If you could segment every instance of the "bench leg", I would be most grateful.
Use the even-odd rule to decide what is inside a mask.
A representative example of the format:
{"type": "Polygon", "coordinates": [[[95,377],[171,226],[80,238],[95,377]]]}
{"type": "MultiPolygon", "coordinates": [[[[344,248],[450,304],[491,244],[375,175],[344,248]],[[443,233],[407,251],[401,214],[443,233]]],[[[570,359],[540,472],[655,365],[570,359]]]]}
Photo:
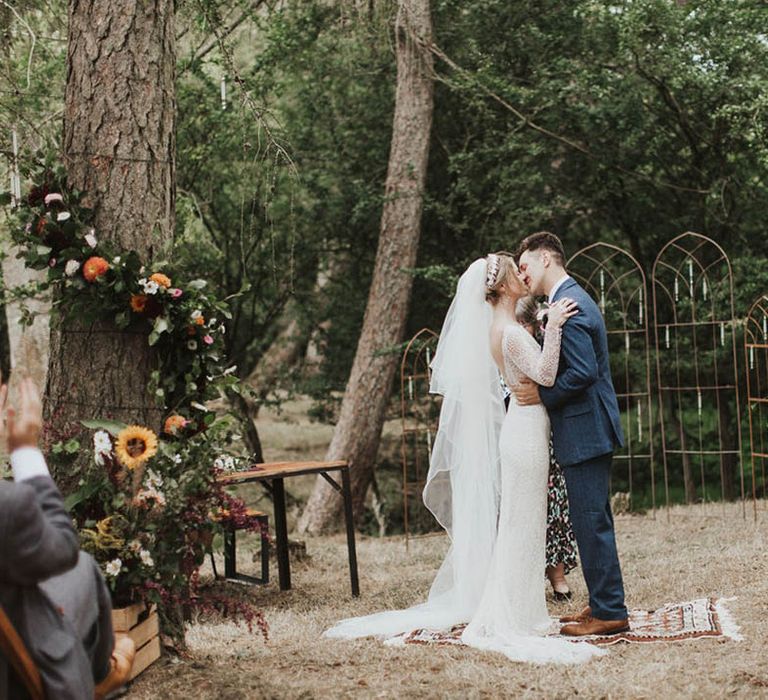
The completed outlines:
{"type": "Polygon", "coordinates": [[[236,534],[233,527],[226,527],[224,534],[224,554],[225,578],[229,579],[233,579],[237,577],[236,564],[236,534]]]}
{"type": "Polygon", "coordinates": [[[291,586],[290,567],[289,558],[284,481],[281,477],[273,479],[273,496],[275,519],[276,550],[278,567],[279,585],[281,590],[289,590],[291,586]]]}
{"type": "Polygon", "coordinates": [[[357,564],[354,522],[351,493],[350,478],[348,469],[343,469],[341,473],[346,526],[349,565],[352,595],[355,597],[359,596],[359,585],[357,564]]]}
{"type": "Polygon", "coordinates": [[[266,515],[258,520],[261,528],[261,579],[264,584],[269,583],[269,548],[268,521],[266,515]]]}

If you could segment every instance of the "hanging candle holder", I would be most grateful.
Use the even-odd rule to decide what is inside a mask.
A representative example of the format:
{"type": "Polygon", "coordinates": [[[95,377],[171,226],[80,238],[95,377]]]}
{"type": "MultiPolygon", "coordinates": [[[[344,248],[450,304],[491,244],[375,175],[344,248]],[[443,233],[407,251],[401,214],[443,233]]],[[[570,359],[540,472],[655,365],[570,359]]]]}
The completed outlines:
{"type": "Polygon", "coordinates": [[[643,288],[642,285],[639,289],[638,315],[639,323],[641,326],[643,323],[644,313],[643,292],[643,288]]]}
{"type": "Polygon", "coordinates": [[[628,331],[626,331],[625,334],[625,351],[628,356],[630,353],[630,335],[628,331]]]}
{"type": "Polygon", "coordinates": [[[694,290],[693,267],[693,260],[689,258],[688,262],[689,286],[690,296],[693,297],[694,295],[694,290]]]}
{"type": "Polygon", "coordinates": [[[427,373],[427,377],[430,382],[431,380],[431,352],[428,346],[425,353],[426,357],[427,373]]]}
{"type": "Polygon", "coordinates": [[[679,281],[677,276],[675,276],[674,281],[674,299],[676,303],[679,301],[679,281]]]}
{"type": "Polygon", "coordinates": [[[223,111],[227,109],[227,94],[226,77],[222,75],[220,86],[221,107],[223,111]]]}
{"type": "Polygon", "coordinates": [[[721,346],[725,346],[725,325],[722,321],[720,324],[720,336],[721,346]]]}
{"type": "Polygon", "coordinates": [[[670,349],[670,328],[667,324],[667,326],[665,326],[665,345],[666,349],[670,349]]]}
{"type": "Polygon", "coordinates": [[[637,405],[637,421],[638,441],[642,443],[643,435],[642,409],[642,400],[638,400],[637,405]]]}
{"type": "Polygon", "coordinates": [[[750,370],[754,370],[754,346],[751,346],[749,350],[749,358],[750,370]]]}
{"type": "Polygon", "coordinates": [[[414,395],[414,389],[413,376],[409,376],[408,379],[408,392],[409,398],[412,402],[414,395]]]}
{"type": "Polygon", "coordinates": [[[707,282],[705,276],[702,280],[702,288],[703,300],[707,302],[708,288],[707,282]]]}
{"type": "Polygon", "coordinates": [[[766,317],[766,315],[764,315],[762,319],[762,330],[764,342],[768,337],[768,325],[766,317]]]}
{"type": "Polygon", "coordinates": [[[605,276],[604,271],[601,267],[599,274],[600,288],[600,307],[603,314],[605,313],[605,307],[606,303],[605,296],[605,276]]]}
{"type": "Polygon", "coordinates": [[[701,390],[697,390],[697,401],[698,415],[700,419],[702,415],[702,395],[701,390]]]}

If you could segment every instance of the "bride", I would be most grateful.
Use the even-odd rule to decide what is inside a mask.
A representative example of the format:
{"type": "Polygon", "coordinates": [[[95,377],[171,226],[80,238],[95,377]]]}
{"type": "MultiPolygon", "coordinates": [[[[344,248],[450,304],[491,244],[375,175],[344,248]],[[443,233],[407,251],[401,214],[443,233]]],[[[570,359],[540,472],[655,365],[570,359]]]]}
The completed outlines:
{"type": "Polygon", "coordinates": [[[447,629],[459,623],[467,623],[460,640],[470,646],[499,652],[516,661],[578,663],[605,652],[590,644],[545,636],[551,626],[545,602],[544,568],[550,424],[543,405],[519,406],[512,401],[505,415],[498,375],[500,370],[508,386],[514,388],[524,376],[549,387],[554,383],[559,361],[561,326],[578,311],[568,298],[549,306],[543,350],[515,318],[516,303],[528,293],[511,256],[499,252],[477,260],[463,273],[443,326],[432,367],[431,392],[443,395],[440,420],[423,497],[426,506],[450,536],[451,546],[433,582],[426,602],[409,608],[342,620],[325,632],[325,636],[339,638],[374,636],[389,638],[417,629],[447,629]]]}

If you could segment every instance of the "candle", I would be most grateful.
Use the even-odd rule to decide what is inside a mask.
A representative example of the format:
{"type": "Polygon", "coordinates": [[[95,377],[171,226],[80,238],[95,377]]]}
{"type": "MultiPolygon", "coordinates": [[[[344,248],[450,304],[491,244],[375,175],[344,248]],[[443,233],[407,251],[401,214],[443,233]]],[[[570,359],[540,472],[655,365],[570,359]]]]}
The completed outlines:
{"type": "Polygon", "coordinates": [[[625,350],[628,355],[630,351],[630,337],[628,332],[625,332],[625,350]]]}
{"type": "Polygon", "coordinates": [[[720,327],[720,334],[721,346],[725,346],[725,324],[721,322],[720,327]]]}
{"type": "Polygon", "coordinates": [[[643,296],[643,289],[641,286],[639,289],[638,316],[639,314],[639,324],[643,324],[644,311],[643,296]]]}
{"type": "Polygon", "coordinates": [[[749,357],[750,361],[750,370],[754,370],[754,347],[750,347],[749,357]]]}
{"type": "Polygon", "coordinates": [[[671,348],[670,347],[670,333],[669,326],[665,326],[665,344],[667,349],[671,348]]]}
{"type": "Polygon", "coordinates": [[[408,380],[408,387],[409,399],[413,400],[413,377],[409,375],[408,380]]]}
{"type": "Polygon", "coordinates": [[[708,288],[706,278],[703,278],[702,285],[703,298],[705,302],[707,300],[708,288]]]}
{"type": "Polygon", "coordinates": [[[638,399],[637,406],[637,419],[638,437],[638,441],[642,441],[642,427],[643,429],[642,420],[642,401],[638,399]]]}
{"type": "Polygon", "coordinates": [[[679,283],[677,275],[674,279],[674,296],[675,302],[679,301],[679,283]]]}
{"type": "Polygon", "coordinates": [[[227,106],[226,84],[226,80],[225,76],[222,76],[221,81],[220,87],[221,101],[222,110],[226,110],[227,106]]]}
{"type": "Polygon", "coordinates": [[[702,414],[702,395],[700,390],[698,390],[697,393],[697,398],[698,414],[700,418],[702,414]]]}
{"type": "Polygon", "coordinates": [[[601,310],[604,314],[605,308],[605,281],[604,270],[600,269],[599,277],[600,281],[600,294],[601,292],[600,303],[601,310]]]}
{"type": "Polygon", "coordinates": [[[690,258],[688,261],[689,283],[690,290],[691,294],[692,297],[693,295],[693,262],[690,258]]]}

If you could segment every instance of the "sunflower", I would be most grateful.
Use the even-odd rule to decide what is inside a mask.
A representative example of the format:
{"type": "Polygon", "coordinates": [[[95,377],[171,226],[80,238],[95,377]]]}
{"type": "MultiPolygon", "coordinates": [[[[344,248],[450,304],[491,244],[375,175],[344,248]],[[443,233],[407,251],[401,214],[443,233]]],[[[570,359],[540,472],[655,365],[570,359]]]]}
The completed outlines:
{"type": "Polygon", "coordinates": [[[115,447],[115,452],[121,464],[132,470],[142,465],[157,453],[158,443],[157,437],[153,431],[142,426],[132,425],[122,430],[118,435],[115,447]]]}

